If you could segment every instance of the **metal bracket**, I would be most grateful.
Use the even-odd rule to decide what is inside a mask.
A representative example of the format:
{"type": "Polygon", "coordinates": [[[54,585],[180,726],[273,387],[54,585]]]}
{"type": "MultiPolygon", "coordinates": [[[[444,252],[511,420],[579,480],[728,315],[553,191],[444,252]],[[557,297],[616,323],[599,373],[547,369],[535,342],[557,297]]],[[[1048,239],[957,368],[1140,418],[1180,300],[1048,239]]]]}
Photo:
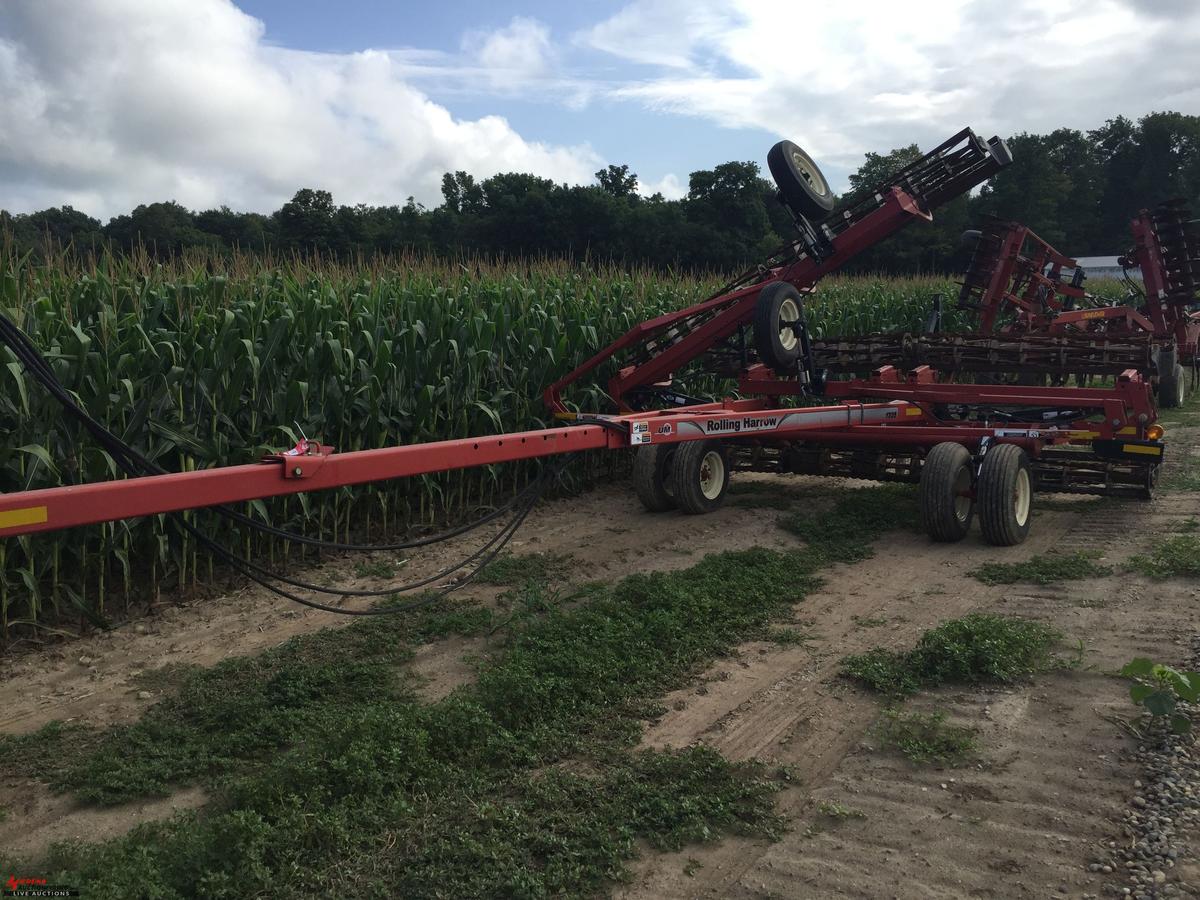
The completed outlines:
{"type": "Polygon", "coordinates": [[[334,453],[334,448],[303,437],[291,450],[265,455],[261,461],[265,463],[282,463],[281,475],[286,479],[303,479],[313,477],[320,469],[326,459],[334,453]]]}

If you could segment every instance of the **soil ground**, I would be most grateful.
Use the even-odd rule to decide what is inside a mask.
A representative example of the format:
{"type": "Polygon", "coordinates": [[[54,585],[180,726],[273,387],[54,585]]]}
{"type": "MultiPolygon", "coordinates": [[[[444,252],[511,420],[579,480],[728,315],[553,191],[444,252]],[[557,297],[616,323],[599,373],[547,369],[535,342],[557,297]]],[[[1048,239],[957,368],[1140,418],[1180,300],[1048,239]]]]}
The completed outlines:
{"type": "MultiPolygon", "coordinates": [[[[1179,664],[1195,632],[1192,616],[1200,586],[1180,579],[1154,583],[1129,573],[1053,586],[987,586],[966,574],[986,561],[1019,561],[1053,549],[1096,549],[1114,566],[1200,511],[1199,494],[1165,493],[1153,502],[1083,504],[1039,512],[1030,539],[1018,548],[990,548],[975,532],[958,545],[932,545],[923,535],[895,533],[878,542],[873,559],[825,572],[825,585],[794,608],[806,640],[796,646],[751,642],[663,701],[669,711],[644,732],[645,745],[680,747],[701,741],[733,759],[755,758],[789,767],[794,779],[778,800],[793,827],[780,841],[732,839],[666,854],[646,853],[619,894],[625,897],[1034,897],[1100,894],[1103,876],[1088,871],[1096,846],[1120,838],[1120,821],[1139,773],[1128,758],[1133,743],[1108,717],[1133,713],[1123,683],[1108,674],[1138,654],[1179,664]],[[980,759],[961,768],[919,768],[874,746],[871,727],[882,711],[879,700],[837,676],[842,656],[877,646],[905,649],[926,629],[974,610],[1018,614],[1055,624],[1079,650],[1080,666],[1015,686],[925,693],[910,705],[947,711],[952,721],[979,728],[980,759]],[[844,819],[821,813],[821,803],[837,803],[857,813],[844,819]]],[[[109,723],[133,720],[155,698],[154,670],[173,662],[203,665],[276,645],[293,635],[339,623],[331,615],[293,607],[258,589],[245,588],[211,600],[167,608],[128,626],[37,653],[17,653],[0,662],[0,732],[27,733],[54,719],[109,723]]],[[[568,581],[615,579],[631,571],[686,568],[711,552],[755,546],[794,547],[796,538],[773,526],[774,511],[733,506],[701,518],[643,513],[625,485],[613,485],[571,500],[548,503],[536,510],[510,546],[513,551],[570,554],[568,581]]],[[[0,845],[25,854],[69,836],[107,837],[179,807],[202,805],[203,793],[192,789],[165,800],[98,810],[84,808],[33,783],[1,784],[9,814],[0,819],[0,845]]],[[[470,658],[488,648],[488,640],[456,638],[423,646],[412,663],[430,697],[441,696],[471,676],[470,658]]],[[[459,540],[407,561],[405,575],[428,573],[473,544],[459,540]]],[[[310,574],[337,584],[372,584],[341,560],[310,574]]],[[[1200,428],[1172,429],[1174,454],[1198,453],[1200,428]]],[[[478,585],[461,595],[488,604],[499,589],[478,585]]],[[[1179,872],[1193,872],[1198,862],[1180,857],[1179,872]]]]}

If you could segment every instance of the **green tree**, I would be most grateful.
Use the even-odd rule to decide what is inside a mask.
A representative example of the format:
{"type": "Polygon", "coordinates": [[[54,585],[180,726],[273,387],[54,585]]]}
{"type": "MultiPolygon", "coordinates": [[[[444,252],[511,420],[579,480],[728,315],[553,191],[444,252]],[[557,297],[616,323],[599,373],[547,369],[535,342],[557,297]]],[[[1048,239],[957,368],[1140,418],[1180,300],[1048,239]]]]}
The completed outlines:
{"type": "Polygon", "coordinates": [[[685,201],[685,210],[690,227],[687,231],[684,260],[691,265],[725,269],[733,269],[761,256],[777,239],[772,229],[761,188],[760,169],[754,162],[728,162],[709,170],[699,170],[689,175],[689,191],[685,201]]]}
{"type": "Polygon", "coordinates": [[[274,215],[281,241],[284,246],[304,250],[332,251],[339,240],[337,217],[331,194],[327,191],[305,188],[296,192],[292,200],[284,204],[274,215]]]}
{"type": "Polygon", "coordinates": [[[105,226],[104,233],[121,248],[129,250],[137,246],[144,246],[152,252],[165,256],[176,255],[191,247],[217,249],[221,242],[215,236],[202,232],[196,225],[195,218],[189,210],[174,201],[138,205],[130,214],[116,217],[105,226]]]}
{"type": "Polygon", "coordinates": [[[605,169],[596,172],[595,176],[599,183],[601,190],[617,198],[637,198],[638,176],[631,172],[629,166],[624,164],[619,166],[615,165],[610,165],[605,169]]]}
{"type": "Polygon", "coordinates": [[[851,174],[848,179],[850,190],[846,202],[856,202],[871,191],[890,181],[897,172],[921,158],[924,155],[916,143],[900,148],[896,148],[885,154],[866,152],[864,162],[855,173],[851,174]]]}
{"type": "MultiPolygon", "coordinates": [[[[932,222],[915,220],[880,244],[868,249],[853,260],[848,268],[852,271],[873,271],[895,273],[942,272],[953,269],[961,234],[967,228],[969,217],[966,197],[960,197],[945,204],[936,211],[932,222]]],[[[883,153],[868,152],[858,170],[848,177],[850,190],[846,198],[847,203],[857,202],[893,180],[900,171],[924,155],[918,145],[912,144],[883,153]]]]}

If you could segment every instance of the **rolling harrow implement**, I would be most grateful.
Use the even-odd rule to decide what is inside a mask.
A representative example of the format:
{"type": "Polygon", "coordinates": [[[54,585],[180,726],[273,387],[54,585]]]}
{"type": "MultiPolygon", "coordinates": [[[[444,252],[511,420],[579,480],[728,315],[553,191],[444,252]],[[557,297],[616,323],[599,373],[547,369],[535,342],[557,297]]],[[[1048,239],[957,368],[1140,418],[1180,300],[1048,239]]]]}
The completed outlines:
{"type": "MultiPolygon", "coordinates": [[[[1144,376],[1147,347],[1139,341],[1085,346],[1047,335],[920,336],[893,352],[870,339],[814,340],[805,325],[805,303],[822,277],[910,223],[930,220],[941,205],[978,185],[1012,161],[1005,144],[964,129],[861,199],[835,209],[834,197],[816,164],[798,146],[784,140],[767,157],[781,200],[795,221],[798,237],[702,303],[641,323],[543,392],[544,401],[561,422],[553,428],[342,453],[308,438],[255,464],[164,473],[76,406],[25,335],[0,316],[0,340],[125,471],[124,479],[0,495],[0,537],[12,537],[133,517],[207,508],[253,528],[264,525],[237,512],[234,503],[462,468],[594,450],[634,450],[635,492],[648,510],[706,513],[721,505],[734,470],[823,474],[918,482],[924,528],[937,541],[963,539],[977,512],[985,540],[1002,546],[1021,542],[1029,531],[1036,489],[1149,496],[1164,450],[1150,383],[1144,376]],[[949,372],[989,366],[1006,353],[1035,368],[1068,365],[1081,372],[1120,370],[1111,388],[949,383],[921,359],[934,359],[949,372]],[[583,414],[568,406],[567,392],[603,367],[611,373],[607,389],[616,410],[583,414]],[[712,400],[687,395],[686,378],[715,374],[737,378],[738,397],[712,400]],[[872,370],[869,377],[835,381],[829,373],[860,368],[872,370]]],[[[286,597],[326,609],[276,583],[354,597],[369,593],[322,588],[279,576],[220,547],[229,564],[286,597]]],[[[516,530],[544,485],[544,478],[505,507],[513,521],[470,559],[486,563],[516,530]]],[[[464,533],[470,526],[389,548],[416,546],[464,533]]],[[[267,526],[274,535],[311,544],[321,542],[267,526]]],[[[336,549],[381,549],[339,544],[336,549]]]]}
{"type": "Polygon", "coordinates": [[[1152,211],[1142,210],[1130,224],[1134,245],[1120,259],[1130,293],[1125,303],[1107,302],[1088,293],[1077,261],[1061,253],[1023,224],[993,220],[963,238],[972,249],[956,307],[976,314],[976,332],[963,334],[901,333],[830,337],[813,344],[818,366],[835,373],[865,373],[882,364],[906,366],[930,365],[947,374],[964,373],[1017,374],[1028,379],[1063,381],[1072,376],[1115,376],[1133,367],[1154,381],[1159,405],[1168,409],[1183,404],[1188,384],[1186,368],[1198,368],[1197,344],[1200,334],[1200,225],[1183,202],[1175,199],[1152,211]],[[1127,273],[1139,268],[1144,286],[1138,286],[1127,273]]]}

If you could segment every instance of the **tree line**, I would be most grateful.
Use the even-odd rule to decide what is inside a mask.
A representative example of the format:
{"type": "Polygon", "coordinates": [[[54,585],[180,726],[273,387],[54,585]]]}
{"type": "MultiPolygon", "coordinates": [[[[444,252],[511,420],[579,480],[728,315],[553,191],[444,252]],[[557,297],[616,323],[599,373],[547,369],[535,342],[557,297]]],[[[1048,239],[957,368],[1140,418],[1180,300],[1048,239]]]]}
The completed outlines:
{"type": "MultiPolygon", "coordinates": [[[[733,270],[754,262],[794,234],[792,222],[756,163],[732,161],[690,174],[687,195],[678,201],[639,194],[637,177],[627,165],[609,165],[590,186],[570,186],[526,173],[502,173],[479,181],[463,171],[443,175],[440,205],[428,209],[410,197],[402,206],[337,205],[328,191],[305,187],[270,215],[221,208],[194,212],[172,201],[145,204],[104,223],[67,205],[22,215],[0,210],[0,233],[18,252],[45,256],[67,247],[69,252],[127,252],[138,246],[164,259],[198,247],[216,252],[291,252],[338,258],[399,253],[516,258],[544,255],[687,269],[733,270]]],[[[1177,196],[1187,198],[1200,216],[1200,116],[1161,111],[1135,121],[1119,116],[1090,131],[1061,128],[1047,134],[1022,133],[1007,139],[1015,161],[972,196],[961,197],[943,207],[930,225],[916,224],[857,259],[853,269],[905,273],[955,271],[962,232],[991,215],[1022,222],[1063,252],[1075,256],[1120,254],[1129,244],[1128,222],[1139,210],[1177,196]]],[[[922,154],[916,145],[870,154],[849,180],[851,193],[868,190],[922,154]]]]}

